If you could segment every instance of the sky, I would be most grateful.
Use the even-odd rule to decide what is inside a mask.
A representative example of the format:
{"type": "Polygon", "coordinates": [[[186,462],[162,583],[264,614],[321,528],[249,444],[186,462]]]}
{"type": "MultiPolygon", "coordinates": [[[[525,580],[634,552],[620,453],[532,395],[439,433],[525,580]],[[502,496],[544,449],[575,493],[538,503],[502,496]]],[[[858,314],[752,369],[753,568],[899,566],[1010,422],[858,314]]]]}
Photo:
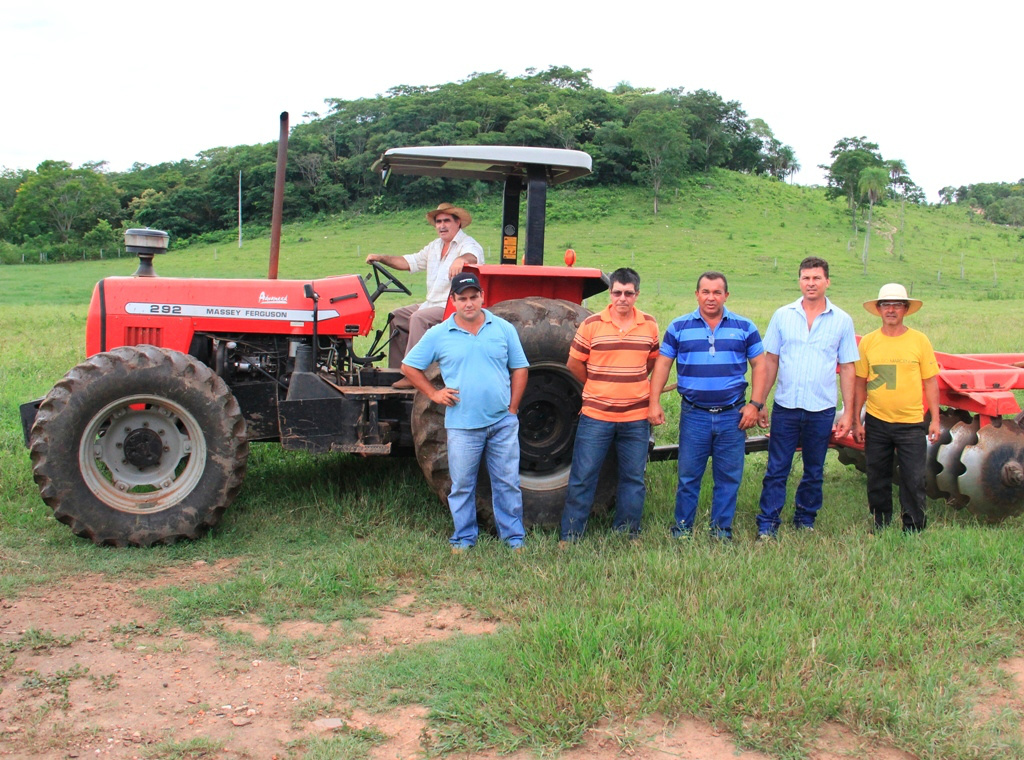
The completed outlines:
{"type": "Polygon", "coordinates": [[[794,179],[799,184],[824,184],[823,165],[838,138],[866,135],[887,159],[901,159],[932,203],[942,186],[1024,179],[1020,46],[1024,2],[999,0],[975,6],[948,2],[771,2],[606,4],[530,0],[435,7],[405,0],[358,4],[292,0],[276,4],[183,0],[167,3],[0,0],[0,52],[6,67],[0,82],[0,168],[33,170],[42,160],[107,161],[110,170],[190,158],[211,147],[276,141],[281,111],[288,111],[293,127],[308,113],[327,113],[326,99],[372,97],[398,85],[437,85],[500,69],[511,77],[556,65],[589,70],[592,84],[607,90],[624,81],[635,87],[705,89],[741,103],[749,118],[764,118],[779,140],[792,146],[803,169],[794,179]]]}

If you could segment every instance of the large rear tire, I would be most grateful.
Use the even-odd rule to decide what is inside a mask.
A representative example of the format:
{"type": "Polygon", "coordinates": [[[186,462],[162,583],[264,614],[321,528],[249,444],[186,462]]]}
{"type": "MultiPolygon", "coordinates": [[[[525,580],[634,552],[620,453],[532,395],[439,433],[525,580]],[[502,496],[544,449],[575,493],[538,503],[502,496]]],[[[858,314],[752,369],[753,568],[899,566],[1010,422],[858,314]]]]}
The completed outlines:
{"type": "Polygon", "coordinates": [[[246,425],[238,404],[223,380],[203,363],[185,354],[144,345],[118,348],[92,357],[69,372],[43,400],[31,432],[30,445],[34,477],[43,499],[53,510],[56,519],[70,526],[73,532],[103,546],[146,546],[195,538],[216,524],[237,493],[244,478],[248,452],[246,425]]]}
{"type": "MultiPolygon", "coordinates": [[[[590,314],[584,307],[567,301],[536,297],[499,302],[488,309],[508,321],[516,328],[530,365],[527,387],[520,405],[520,477],[526,526],[554,526],[559,524],[565,501],[578,417],[582,402],[581,385],[566,367],[570,345],[578,327],[590,314]]],[[[413,404],[412,428],[417,459],[429,484],[446,505],[451,483],[448,472],[444,409],[418,393],[413,404]]],[[[615,458],[611,453],[603,468],[592,514],[605,512],[613,501],[617,470],[615,458]]],[[[493,524],[490,483],[485,468],[482,464],[477,489],[478,518],[485,524],[493,524]]],[[[440,388],[439,372],[435,366],[427,375],[440,388]]]]}

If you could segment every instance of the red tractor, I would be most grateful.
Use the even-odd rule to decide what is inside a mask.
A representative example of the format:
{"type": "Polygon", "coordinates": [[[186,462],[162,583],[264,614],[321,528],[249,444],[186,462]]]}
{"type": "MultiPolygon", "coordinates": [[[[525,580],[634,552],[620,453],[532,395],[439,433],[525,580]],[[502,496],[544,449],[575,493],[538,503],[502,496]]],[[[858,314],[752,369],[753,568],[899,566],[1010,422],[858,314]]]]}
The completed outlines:
{"type": "MultiPolygon", "coordinates": [[[[127,237],[128,249],[140,255],[140,268],[133,277],[107,277],[95,286],[88,314],[85,361],[68,372],[43,399],[22,406],[22,419],[41,496],[62,523],[98,544],[147,546],[196,536],[216,524],[243,484],[250,441],[278,441],[285,449],[381,456],[415,455],[432,488],[446,501],[449,485],[443,411],[413,391],[391,388],[399,373],[381,367],[384,325],[364,355],[356,350],[355,339],[372,335],[377,298],[387,292],[411,293],[391,272],[376,263],[368,276],[345,275],[306,280],[251,279],[221,280],[155,277],[151,257],[166,248],[166,232],[133,229],[127,237]]],[[[515,324],[532,365],[521,409],[521,474],[527,525],[555,523],[562,510],[582,389],[565,367],[570,341],[587,312],[582,299],[608,289],[606,278],[598,269],[543,266],[546,187],[590,173],[591,157],[580,151],[514,147],[452,146],[389,150],[377,162],[384,175],[403,174],[503,181],[504,189],[500,264],[476,266],[490,310],[515,324]],[[520,235],[520,198],[526,195],[525,234],[520,235]]],[[[485,517],[490,508],[489,489],[483,474],[478,504],[485,517]]]]}

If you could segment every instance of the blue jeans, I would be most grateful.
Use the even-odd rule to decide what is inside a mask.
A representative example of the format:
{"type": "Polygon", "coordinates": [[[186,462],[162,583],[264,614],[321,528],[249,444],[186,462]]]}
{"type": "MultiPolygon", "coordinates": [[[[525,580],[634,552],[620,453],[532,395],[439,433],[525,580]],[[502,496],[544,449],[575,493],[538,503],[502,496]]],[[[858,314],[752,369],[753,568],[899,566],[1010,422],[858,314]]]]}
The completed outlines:
{"type": "Polygon", "coordinates": [[[822,490],[824,464],[835,416],[835,407],[820,411],[787,408],[775,404],[772,409],[768,456],[760,501],[760,513],[757,518],[758,533],[774,535],[780,526],[780,515],[785,505],[787,481],[797,447],[802,448],[803,475],[794,497],[795,506],[793,522],[796,527],[813,527],[823,501],[822,490]]]}
{"type": "Polygon", "coordinates": [[[584,532],[593,504],[602,466],[610,447],[614,444],[618,459],[618,481],[613,529],[634,534],[639,534],[646,492],[644,480],[650,436],[650,426],[647,420],[623,422],[607,422],[581,415],[577,428],[567,494],[561,525],[561,540],[577,541],[584,532]]]}
{"type": "Polygon", "coordinates": [[[450,539],[452,546],[466,547],[475,545],[479,533],[476,509],[476,489],[480,463],[485,457],[491,483],[493,511],[499,538],[514,549],[522,544],[525,535],[519,475],[520,450],[519,445],[519,421],[515,415],[509,414],[489,427],[473,429],[447,428],[447,447],[449,471],[452,481],[449,504],[454,523],[454,531],[450,539]]]}
{"type": "Polygon", "coordinates": [[[731,538],[738,491],[744,466],[746,433],[739,428],[741,407],[716,413],[699,409],[681,399],[680,410],[678,476],[678,485],[676,497],[674,534],[693,531],[702,480],[709,455],[712,459],[713,489],[710,523],[712,534],[722,538],[731,538]]]}

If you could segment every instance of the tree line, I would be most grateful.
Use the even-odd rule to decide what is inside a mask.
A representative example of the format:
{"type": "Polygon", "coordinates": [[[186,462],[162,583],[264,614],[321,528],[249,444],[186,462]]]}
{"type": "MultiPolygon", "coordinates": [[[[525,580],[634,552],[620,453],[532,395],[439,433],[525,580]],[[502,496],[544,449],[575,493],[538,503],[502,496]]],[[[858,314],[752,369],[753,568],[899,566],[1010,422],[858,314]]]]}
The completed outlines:
{"type": "Polygon", "coordinates": [[[981,211],[989,221],[998,224],[1018,226],[1024,226],[1024,177],[1013,183],[983,183],[964,185],[958,187],[946,186],[939,191],[940,202],[944,204],[957,204],[981,211]]]}
{"type": "MultiPolygon", "coordinates": [[[[498,190],[455,180],[418,178],[392,186],[385,196],[371,165],[389,147],[416,145],[479,144],[544,146],[585,150],[594,157],[594,173],[583,181],[595,185],[639,184],[650,188],[654,214],[661,194],[682,175],[718,167],[785,179],[799,169],[793,149],[776,138],[764,120],[748,118],[740,103],[703,89],[688,92],[681,88],[662,91],[622,83],[609,91],[593,86],[587,69],[555,67],[514,77],[499,71],[473,74],[464,81],[431,86],[399,86],[372,98],[326,100],[325,114],[307,114],[308,121],[291,129],[284,208],[289,221],[350,210],[372,212],[433,203],[440,197],[478,196],[498,190]]],[[[82,246],[115,246],[124,227],[146,226],[167,230],[175,241],[233,228],[237,221],[239,172],[242,178],[242,219],[251,224],[269,225],[276,163],[276,142],[213,148],[188,159],[154,165],[135,164],[126,172],[109,172],[101,162],[75,168],[65,161],[45,161],[34,170],[0,171],[0,242],[30,250],[47,248],[58,256],[75,255],[82,246]]]]}
{"type": "MultiPolygon", "coordinates": [[[[502,72],[474,73],[464,81],[427,86],[396,86],[380,96],[350,100],[327,99],[325,113],[306,114],[308,121],[294,127],[290,133],[284,208],[289,221],[348,211],[371,213],[436,203],[438,198],[480,197],[501,190],[482,183],[424,177],[393,184],[385,195],[371,165],[388,147],[459,144],[524,145],[582,149],[594,158],[594,173],[580,182],[595,185],[638,185],[649,188],[654,215],[663,193],[684,176],[718,167],[785,180],[801,169],[792,148],[782,143],[762,119],[749,118],[739,102],[727,100],[710,90],[674,88],[659,92],[622,83],[608,91],[591,84],[588,70],[557,66],[512,77],[502,72]]],[[[194,158],[154,165],[135,164],[126,172],[110,172],[102,161],[75,167],[65,161],[47,160],[33,170],[0,170],[0,258],[13,260],[11,253],[46,251],[49,258],[72,258],[119,246],[125,227],[147,226],[169,231],[173,242],[222,235],[237,225],[239,174],[242,186],[241,215],[248,226],[268,226],[271,217],[277,142],[208,149],[194,158]]],[[[924,195],[910,179],[902,160],[883,160],[877,145],[862,137],[841,139],[833,150],[826,193],[847,199],[856,230],[856,209],[892,198],[923,203],[924,195]]]]}

